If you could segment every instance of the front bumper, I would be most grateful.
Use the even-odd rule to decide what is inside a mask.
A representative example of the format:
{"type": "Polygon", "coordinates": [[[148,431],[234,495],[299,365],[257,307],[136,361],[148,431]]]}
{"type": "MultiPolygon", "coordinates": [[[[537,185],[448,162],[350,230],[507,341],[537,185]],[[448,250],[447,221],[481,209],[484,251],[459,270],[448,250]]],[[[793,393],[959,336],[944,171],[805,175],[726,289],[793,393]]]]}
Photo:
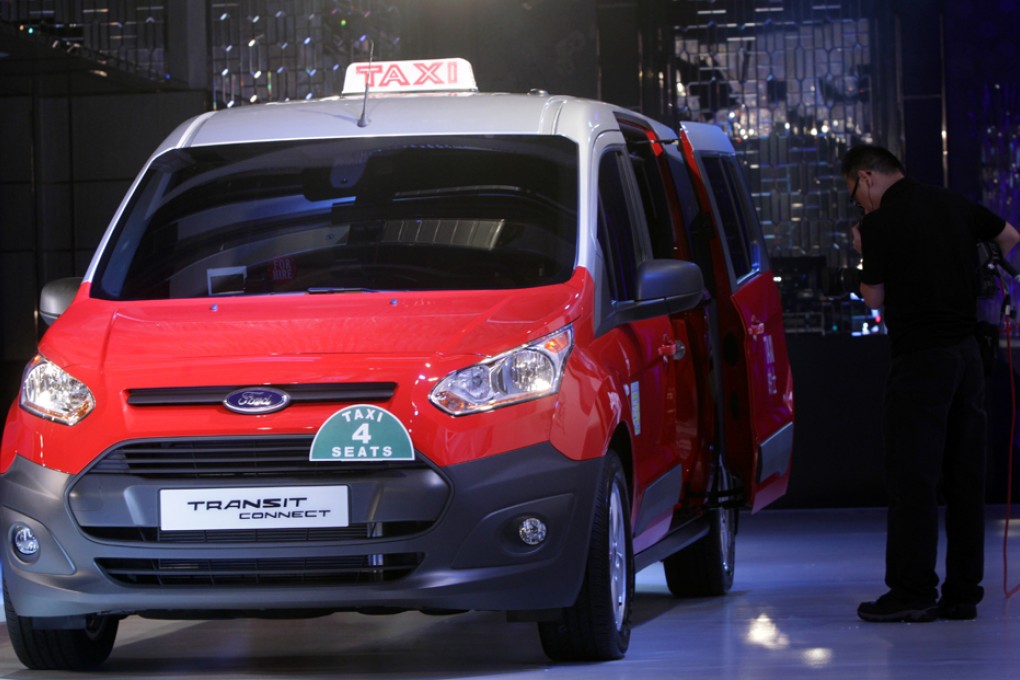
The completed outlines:
{"type": "MultiPolygon", "coordinates": [[[[280,530],[256,532],[160,532],[158,494],[160,488],[251,486],[256,483],[243,475],[188,478],[145,474],[129,468],[95,466],[77,476],[55,472],[19,458],[0,479],[3,573],[15,609],[21,616],[58,617],[96,613],[198,616],[202,615],[317,612],[362,609],[537,610],[567,607],[575,601],[583,577],[595,494],[603,460],[571,461],[546,443],[440,469],[421,458],[414,468],[344,468],[342,483],[350,488],[350,528],[334,532],[280,530]],[[40,540],[41,550],[31,562],[17,555],[12,546],[12,526],[28,525],[40,540]],[[548,525],[548,538],[536,547],[526,546],[516,534],[517,520],[535,515],[548,525]]],[[[260,476],[259,487],[326,483],[314,477],[260,476]]]]}

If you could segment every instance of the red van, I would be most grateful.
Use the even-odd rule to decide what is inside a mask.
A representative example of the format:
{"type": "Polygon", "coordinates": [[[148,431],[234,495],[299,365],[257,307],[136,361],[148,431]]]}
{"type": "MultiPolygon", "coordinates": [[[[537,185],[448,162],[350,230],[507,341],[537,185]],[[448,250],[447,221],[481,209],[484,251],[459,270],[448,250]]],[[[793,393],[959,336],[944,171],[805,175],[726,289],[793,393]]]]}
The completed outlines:
{"type": "Polygon", "coordinates": [[[123,617],[298,617],[340,612],[505,610],[509,619],[537,621],[544,650],[554,660],[614,660],[627,651],[635,572],[661,560],[670,590],[678,595],[724,594],[732,584],[737,509],[757,510],[786,492],[793,439],[793,399],[780,305],[756,215],[731,144],[717,127],[687,123],[678,131],[614,105],[544,93],[482,94],[462,59],[351,65],[345,95],[324,100],[251,106],[204,114],[180,126],[150,158],[119,208],[83,279],[55,281],[42,291],[41,312],[51,320],[5,424],[0,461],[3,588],[9,636],[21,661],[30,668],[89,669],[106,660],[123,617]]]}

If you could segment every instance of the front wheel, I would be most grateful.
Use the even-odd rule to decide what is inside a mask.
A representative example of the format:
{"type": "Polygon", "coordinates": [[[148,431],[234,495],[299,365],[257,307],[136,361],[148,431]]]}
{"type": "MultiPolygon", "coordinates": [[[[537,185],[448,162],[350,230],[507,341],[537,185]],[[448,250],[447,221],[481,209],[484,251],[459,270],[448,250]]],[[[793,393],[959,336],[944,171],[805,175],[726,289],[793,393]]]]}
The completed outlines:
{"type": "Polygon", "coordinates": [[[564,610],[559,620],[538,624],[543,649],[548,657],[555,661],[602,661],[622,658],[627,651],[631,632],[631,605],[634,593],[635,575],[631,540],[628,485],[618,456],[611,450],[607,455],[596,504],[585,574],[581,590],[575,603],[564,610]]]}
{"type": "Polygon", "coordinates": [[[32,618],[18,615],[10,599],[5,578],[3,582],[4,606],[8,633],[13,647],[19,659],[27,668],[35,670],[58,670],[81,671],[95,669],[105,661],[111,653],[120,623],[117,618],[102,616],[88,616],[83,627],[70,629],[44,629],[36,627],[32,618]]]}

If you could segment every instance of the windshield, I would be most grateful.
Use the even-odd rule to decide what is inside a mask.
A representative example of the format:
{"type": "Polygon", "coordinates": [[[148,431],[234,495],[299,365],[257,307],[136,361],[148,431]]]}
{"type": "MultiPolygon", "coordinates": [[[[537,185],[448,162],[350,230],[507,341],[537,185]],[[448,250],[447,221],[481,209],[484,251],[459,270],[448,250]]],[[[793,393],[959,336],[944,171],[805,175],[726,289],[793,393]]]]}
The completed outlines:
{"type": "Polygon", "coordinates": [[[577,145],[565,138],[545,136],[436,136],[275,142],[170,150],[152,163],[120,220],[98,267],[92,290],[96,297],[118,300],[156,299],[305,292],[498,289],[527,288],[568,281],[575,258],[577,195],[577,145]]]}

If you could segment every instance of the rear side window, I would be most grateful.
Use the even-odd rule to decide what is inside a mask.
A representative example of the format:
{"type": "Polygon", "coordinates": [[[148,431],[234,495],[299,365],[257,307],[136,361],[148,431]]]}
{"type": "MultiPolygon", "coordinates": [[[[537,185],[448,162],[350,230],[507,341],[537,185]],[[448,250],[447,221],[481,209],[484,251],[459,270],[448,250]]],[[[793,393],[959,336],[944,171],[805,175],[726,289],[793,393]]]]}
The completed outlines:
{"type": "Polygon", "coordinates": [[[706,287],[713,296],[715,295],[715,267],[712,255],[711,243],[715,236],[715,231],[710,213],[702,210],[696,192],[691,169],[679,150],[674,147],[668,147],[665,151],[681,211],[687,245],[692,259],[702,269],[706,287]]]}
{"type": "Polygon", "coordinates": [[[506,135],[379,138],[276,142],[169,150],[151,165],[113,234],[94,277],[93,295],[106,299],[127,300],[361,290],[464,290],[525,288],[562,283],[570,278],[575,261],[578,197],[577,145],[562,137],[506,135]]]}
{"type": "Polygon", "coordinates": [[[663,175],[651,143],[642,135],[638,142],[628,144],[628,151],[644,210],[653,257],[658,258],[675,258],[675,244],[674,227],[663,175]]]}
{"type": "Polygon", "coordinates": [[[665,154],[673,181],[673,186],[679,202],[683,224],[689,229],[696,219],[701,209],[697,197],[690,169],[679,150],[674,145],[665,148],[665,154]]]}
{"type": "Polygon", "coordinates": [[[725,234],[734,277],[738,281],[752,272],[761,269],[761,245],[757,239],[758,229],[754,209],[747,196],[736,160],[730,156],[706,156],[701,157],[721,219],[721,227],[725,234]]]}

